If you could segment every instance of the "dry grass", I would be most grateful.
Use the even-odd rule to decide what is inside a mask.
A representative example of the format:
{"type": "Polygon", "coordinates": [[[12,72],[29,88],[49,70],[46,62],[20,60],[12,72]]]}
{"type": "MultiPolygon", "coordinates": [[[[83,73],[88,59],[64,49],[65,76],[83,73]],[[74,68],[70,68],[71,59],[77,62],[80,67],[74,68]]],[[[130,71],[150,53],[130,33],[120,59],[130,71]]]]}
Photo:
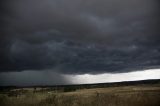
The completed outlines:
{"type": "Polygon", "coordinates": [[[16,96],[8,96],[5,94],[1,94],[0,97],[0,106],[160,106],[160,87],[138,86],[129,86],[125,87],[115,87],[103,88],[87,89],[79,90],[74,92],[70,92],[64,93],[65,92],[58,93],[53,92],[55,91],[45,92],[37,92],[35,93],[30,91],[26,93],[16,96]]]}

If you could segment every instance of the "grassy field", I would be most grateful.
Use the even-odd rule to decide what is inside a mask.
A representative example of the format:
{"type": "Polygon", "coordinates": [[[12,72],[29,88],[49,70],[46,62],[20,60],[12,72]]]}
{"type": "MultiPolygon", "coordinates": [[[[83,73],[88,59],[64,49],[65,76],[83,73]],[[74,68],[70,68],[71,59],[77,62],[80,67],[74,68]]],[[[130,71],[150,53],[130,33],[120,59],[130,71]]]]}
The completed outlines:
{"type": "Polygon", "coordinates": [[[126,86],[114,87],[100,88],[84,89],[80,89],[75,91],[69,92],[65,92],[61,90],[57,91],[58,90],[48,90],[48,88],[30,88],[12,89],[8,91],[1,91],[0,94],[0,106],[160,106],[160,86],[158,85],[136,85],[134,86],[126,86]]]}

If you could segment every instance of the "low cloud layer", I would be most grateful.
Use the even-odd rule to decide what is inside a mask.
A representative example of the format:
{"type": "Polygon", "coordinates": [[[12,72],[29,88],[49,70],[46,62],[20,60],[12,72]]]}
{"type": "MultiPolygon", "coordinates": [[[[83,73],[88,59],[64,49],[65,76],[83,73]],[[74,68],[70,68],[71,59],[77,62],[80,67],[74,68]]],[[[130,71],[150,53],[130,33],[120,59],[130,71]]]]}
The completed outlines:
{"type": "Polygon", "coordinates": [[[50,85],[54,85],[73,84],[82,84],[101,83],[117,82],[128,81],[144,80],[149,79],[160,79],[160,69],[152,69],[148,70],[143,70],[134,72],[120,73],[113,73],[95,74],[97,75],[89,74],[78,75],[62,74],[56,73],[52,71],[47,70],[43,71],[37,71],[29,70],[18,72],[1,72],[0,75],[0,86],[34,86],[43,85],[41,86],[50,85]]]}
{"type": "Polygon", "coordinates": [[[159,0],[130,0],[132,1],[124,0],[66,0],[1,0],[0,23],[1,30],[0,35],[0,72],[14,72],[28,70],[35,70],[39,71],[52,70],[55,72],[65,74],[83,74],[87,73],[91,74],[106,73],[106,72],[113,73],[118,73],[139,70],[149,68],[160,67],[160,33],[159,29],[160,23],[160,17],[159,0]]]}

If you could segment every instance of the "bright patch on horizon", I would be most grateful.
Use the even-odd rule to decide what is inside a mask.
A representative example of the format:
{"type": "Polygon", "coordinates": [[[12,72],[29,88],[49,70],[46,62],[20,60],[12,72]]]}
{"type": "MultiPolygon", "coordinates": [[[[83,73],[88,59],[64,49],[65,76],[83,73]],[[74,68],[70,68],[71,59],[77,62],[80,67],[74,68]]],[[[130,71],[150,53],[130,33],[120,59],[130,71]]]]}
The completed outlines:
{"type": "Polygon", "coordinates": [[[79,75],[64,75],[65,77],[69,79],[72,84],[76,84],[79,83],[77,84],[93,83],[100,83],[115,82],[130,81],[142,80],[151,79],[160,79],[160,69],[147,69],[149,70],[139,71],[133,72],[123,73],[109,74],[109,73],[94,75],[89,74],[79,75]]]}

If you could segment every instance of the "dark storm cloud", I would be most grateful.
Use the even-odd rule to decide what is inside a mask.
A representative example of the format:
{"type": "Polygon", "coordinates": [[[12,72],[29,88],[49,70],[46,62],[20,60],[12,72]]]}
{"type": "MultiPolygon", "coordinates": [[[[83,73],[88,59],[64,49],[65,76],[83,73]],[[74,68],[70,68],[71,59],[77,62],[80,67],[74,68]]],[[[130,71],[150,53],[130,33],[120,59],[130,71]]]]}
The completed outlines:
{"type": "Polygon", "coordinates": [[[0,20],[1,22],[0,51],[0,71],[12,71],[35,70],[43,70],[50,69],[57,70],[57,72],[74,74],[83,73],[123,72],[136,70],[153,67],[159,67],[160,63],[160,37],[159,24],[160,26],[159,4],[159,0],[130,0],[132,1],[124,0],[67,0],[17,0],[3,0],[1,4],[0,20]]]}

